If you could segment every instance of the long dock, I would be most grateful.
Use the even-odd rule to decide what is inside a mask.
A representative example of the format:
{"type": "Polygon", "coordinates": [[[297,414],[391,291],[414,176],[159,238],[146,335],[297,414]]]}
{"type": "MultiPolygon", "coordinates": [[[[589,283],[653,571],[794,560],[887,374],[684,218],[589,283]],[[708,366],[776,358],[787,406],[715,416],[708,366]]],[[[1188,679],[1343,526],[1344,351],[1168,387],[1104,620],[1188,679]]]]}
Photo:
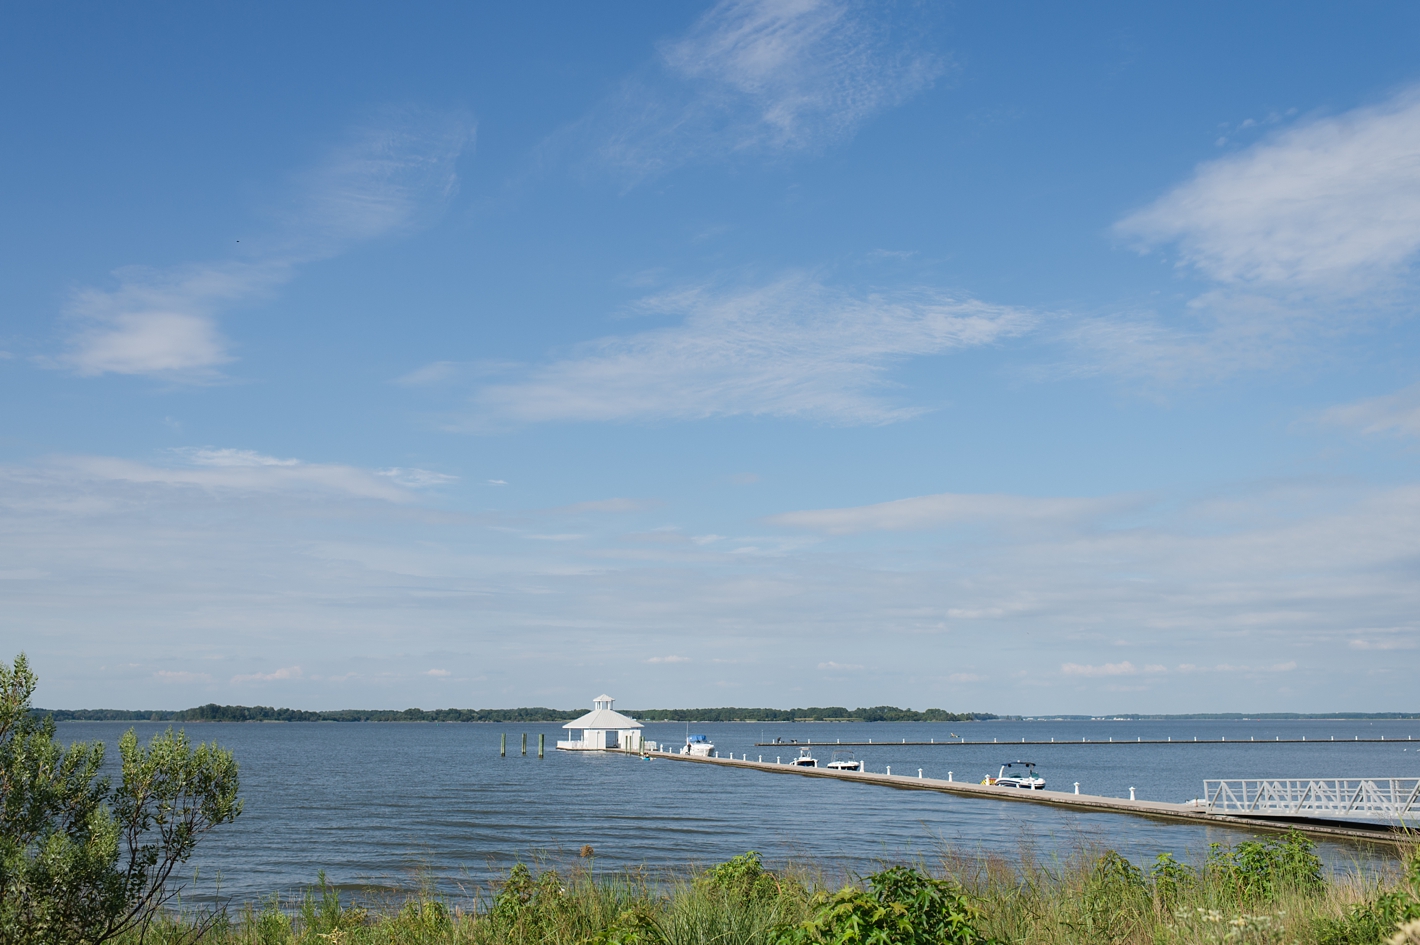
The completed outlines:
{"type": "Polygon", "coordinates": [[[970,741],[962,740],[932,741],[851,741],[815,742],[811,740],[788,742],[754,742],[755,747],[795,748],[812,746],[853,747],[912,746],[919,747],[1028,746],[1083,746],[1100,747],[1134,745],[1196,745],[1200,744],[1242,746],[1301,744],[1315,745],[1328,744],[1395,744],[1414,743],[1411,738],[1399,739],[1392,738],[1312,739],[1303,738],[1262,740],[1252,739],[1230,741],[1222,737],[1217,739],[1158,739],[1129,741],[1125,739],[1091,740],[1083,738],[1079,741],[1067,740],[1016,740],[970,741]]]}
{"type": "Polygon", "coordinates": [[[1193,805],[1154,801],[1134,800],[1042,790],[1027,790],[912,776],[801,767],[790,764],[719,757],[699,757],[661,751],[625,752],[660,759],[747,769],[757,771],[873,784],[904,790],[922,790],[984,799],[1038,804],[1078,811],[1123,814],[1161,820],[1252,831],[1285,832],[1294,829],[1320,839],[1390,843],[1409,842],[1411,835],[1379,825],[1372,829],[1324,823],[1271,820],[1214,814],[1193,805]]]}

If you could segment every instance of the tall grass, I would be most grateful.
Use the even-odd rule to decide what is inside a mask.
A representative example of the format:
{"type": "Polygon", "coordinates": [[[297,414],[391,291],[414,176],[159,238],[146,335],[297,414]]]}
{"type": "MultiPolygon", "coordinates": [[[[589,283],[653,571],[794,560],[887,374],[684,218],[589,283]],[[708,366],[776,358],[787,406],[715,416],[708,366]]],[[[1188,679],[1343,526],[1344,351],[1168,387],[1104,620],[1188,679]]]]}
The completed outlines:
{"type": "Polygon", "coordinates": [[[430,888],[377,908],[344,901],[324,882],[294,901],[271,901],[217,917],[204,932],[194,915],[168,915],[147,933],[152,945],[187,945],[198,936],[209,945],[712,945],[893,945],[1025,943],[1032,945],[1229,943],[1233,945],[1377,945],[1384,941],[1420,943],[1420,925],[1402,926],[1420,918],[1420,850],[1406,851],[1407,872],[1382,875],[1355,872],[1326,879],[1309,841],[1297,833],[1286,838],[1214,848],[1206,862],[1189,865],[1163,854],[1150,864],[1134,864],[1110,850],[1080,848],[1064,859],[1040,862],[1027,852],[1018,858],[947,856],[932,867],[890,868],[833,893],[808,871],[767,871],[753,853],[706,870],[660,878],[638,871],[598,876],[585,869],[533,871],[518,865],[492,891],[454,908],[430,888]]]}

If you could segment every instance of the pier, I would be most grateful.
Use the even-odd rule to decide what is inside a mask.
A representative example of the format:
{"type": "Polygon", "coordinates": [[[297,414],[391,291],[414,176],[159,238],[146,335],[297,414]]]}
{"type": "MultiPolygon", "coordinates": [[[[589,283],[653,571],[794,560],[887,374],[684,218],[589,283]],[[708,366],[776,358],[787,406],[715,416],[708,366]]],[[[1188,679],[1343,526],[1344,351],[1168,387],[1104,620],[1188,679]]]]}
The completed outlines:
{"type": "Polygon", "coordinates": [[[1400,739],[1386,737],[1339,739],[1332,737],[1323,739],[1291,738],[1257,739],[1253,738],[1229,740],[1225,738],[1153,739],[1146,740],[1139,737],[1132,741],[1125,739],[1090,740],[1082,737],[1079,741],[1055,739],[1043,740],[1013,740],[971,741],[959,739],[946,741],[910,741],[905,739],[897,741],[852,741],[814,742],[810,739],[800,741],[754,742],[755,747],[774,747],[785,748],[817,745],[822,746],[863,747],[897,746],[936,747],[961,747],[1003,745],[1048,746],[1076,746],[1175,745],[1179,746],[1205,744],[1239,746],[1253,746],[1279,744],[1396,744],[1415,743],[1411,737],[1400,739]]]}
{"type": "MultiPolygon", "coordinates": [[[[919,769],[918,776],[801,767],[792,764],[720,757],[700,757],[662,751],[628,752],[658,759],[748,769],[756,771],[873,784],[904,790],[922,790],[983,799],[1036,804],[1087,812],[1123,814],[1170,821],[1253,831],[1285,832],[1294,829],[1319,839],[1395,843],[1408,842],[1414,834],[1380,823],[1333,824],[1302,819],[1286,820],[1212,812],[1204,805],[1128,799],[1044,790],[1028,790],[922,777],[919,769]]],[[[782,743],[771,747],[792,747],[782,743]]],[[[898,742],[873,744],[903,744],[898,742]]]]}

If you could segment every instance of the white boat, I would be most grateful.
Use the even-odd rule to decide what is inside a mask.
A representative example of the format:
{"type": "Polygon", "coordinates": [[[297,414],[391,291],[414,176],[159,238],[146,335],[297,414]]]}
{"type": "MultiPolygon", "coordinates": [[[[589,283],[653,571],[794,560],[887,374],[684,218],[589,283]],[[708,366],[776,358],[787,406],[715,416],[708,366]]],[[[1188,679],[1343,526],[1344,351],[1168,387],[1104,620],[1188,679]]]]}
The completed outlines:
{"type": "Polygon", "coordinates": [[[818,761],[813,757],[809,748],[805,747],[800,749],[800,753],[798,757],[790,763],[796,767],[818,768],[818,761]]]}
{"type": "Polygon", "coordinates": [[[989,776],[983,780],[982,784],[1023,789],[1040,790],[1045,788],[1045,779],[1036,775],[1034,771],[1035,764],[1021,761],[1008,763],[1001,766],[998,776],[994,778],[989,776]],[[1007,774],[1007,768],[1019,767],[1024,769],[1023,773],[1017,773],[1007,774]]]}
{"type": "Polygon", "coordinates": [[[696,757],[715,757],[715,746],[704,734],[687,734],[685,745],[681,749],[681,754],[696,757]]]}
{"type": "Polygon", "coordinates": [[[862,771],[862,762],[854,758],[852,752],[844,751],[833,751],[832,760],[825,766],[829,769],[841,771],[852,771],[857,772],[862,771]]]}

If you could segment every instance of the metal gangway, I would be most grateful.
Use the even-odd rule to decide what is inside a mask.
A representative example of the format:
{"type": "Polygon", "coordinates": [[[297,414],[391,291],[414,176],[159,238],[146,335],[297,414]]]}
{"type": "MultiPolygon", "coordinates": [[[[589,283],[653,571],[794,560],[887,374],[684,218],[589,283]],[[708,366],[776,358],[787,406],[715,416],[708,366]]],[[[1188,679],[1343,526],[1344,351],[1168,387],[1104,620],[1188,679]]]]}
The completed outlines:
{"type": "Polygon", "coordinates": [[[1286,818],[1354,822],[1413,828],[1420,826],[1420,778],[1332,778],[1328,779],[1233,779],[1204,781],[1204,801],[1208,813],[1255,818],[1286,818]]]}

